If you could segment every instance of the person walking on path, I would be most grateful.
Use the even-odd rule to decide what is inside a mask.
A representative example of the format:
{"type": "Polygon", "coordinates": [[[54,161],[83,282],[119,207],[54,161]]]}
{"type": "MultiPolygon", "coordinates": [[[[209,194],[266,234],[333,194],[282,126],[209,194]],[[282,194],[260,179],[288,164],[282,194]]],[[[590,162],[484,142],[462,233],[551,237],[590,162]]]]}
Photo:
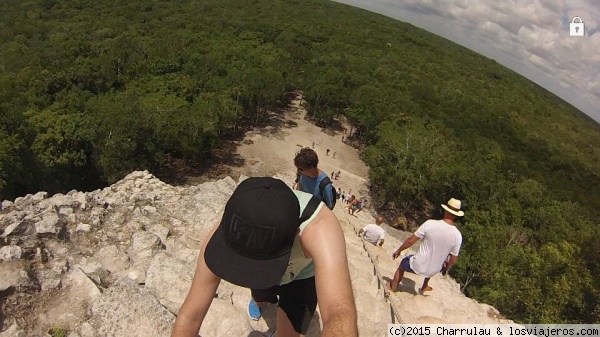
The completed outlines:
{"type": "Polygon", "coordinates": [[[348,204],[350,202],[351,196],[351,189],[349,192],[345,193],[346,195],[345,199],[345,203],[348,204]]]}
{"type": "Polygon", "coordinates": [[[226,204],[222,217],[214,226],[201,248],[192,285],[178,313],[171,337],[193,337],[197,336],[222,279],[239,286],[250,288],[253,298],[249,304],[249,309],[258,302],[278,303],[276,325],[276,331],[271,336],[298,336],[306,334],[318,303],[323,323],[322,336],[358,336],[357,313],[349,272],[344,235],[336,216],[317,199],[307,193],[292,190],[281,180],[268,177],[258,177],[245,179],[235,190],[226,204]]]}
{"type": "Polygon", "coordinates": [[[447,273],[452,266],[458,261],[458,257],[462,242],[462,236],[460,232],[456,227],[454,223],[455,217],[462,217],[465,213],[460,210],[462,201],[452,198],[447,203],[440,206],[444,209],[444,215],[442,220],[428,220],[421,225],[414,234],[405,241],[402,244],[392,255],[393,259],[396,259],[402,251],[410,247],[420,239],[423,240],[417,253],[406,256],[401,262],[388,286],[391,291],[396,291],[403,277],[405,271],[421,275],[425,277],[423,284],[419,291],[420,294],[434,289],[428,285],[430,278],[439,272],[447,273]]]}
{"type": "Polygon", "coordinates": [[[351,202],[350,207],[350,214],[353,215],[358,211],[360,211],[362,203],[364,198],[360,198],[360,199],[355,197],[353,201],[351,202]]]}
{"type": "Polygon", "coordinates": [[[349,205],[353,203],[354,202],[356,198],[355,195],[348,194],[351,196],[346,200],[348,200],[347,202],[349,205]]]}
{"type": "Polygon", "coordinates": [[[366,197],[364,197],[360,199],[357,205],[356,210],[353,214],[355,213],[359,213],[366,205],[367,200],[366,197]]]}
{"type": "Polygon", "coordinates": [[[319,159],[315,151],[309,148],[304,148],[299,151],[294,159],[294,163],[299,174],[301,174],[298,185],[298,189],[304,192],[309,193],[318,198],[326,204],[328,208],[332,209],[334,205],[333,200],[333,185],[330,183],[325,186],[321,192],[320,184],[323,179],[327,178],[327,174],[318,168],[319,159]]]}
{"type": "Polygon", "coordinates": [[[348,212],[349,214],[354,215],[354,213],[358,207],[358,205],[359,199],[354,195],[352,195],[349,201],[348,212]]]}
{"type": "Polygon", "coordinates": [[[359,230],[358,235],[364,239],[364,240],[369,242],[374,245],[382,246],[384,242],[385,232],[381,225],[384,221],[383,216],[379,215],[376,220],[376,224],[369,224],[359,230]]]}

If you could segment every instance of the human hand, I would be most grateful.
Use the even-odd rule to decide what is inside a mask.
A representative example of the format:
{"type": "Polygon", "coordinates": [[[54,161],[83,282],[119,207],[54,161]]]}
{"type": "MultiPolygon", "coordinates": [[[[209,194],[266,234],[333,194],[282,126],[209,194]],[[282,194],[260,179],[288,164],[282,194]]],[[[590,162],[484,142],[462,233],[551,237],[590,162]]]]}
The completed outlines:
{"type": "Polygon", "coordinates": [[[392,254],[393,259],[395,259],[400,256],[400,252],[401,251],[397,250],[392,254]]]}

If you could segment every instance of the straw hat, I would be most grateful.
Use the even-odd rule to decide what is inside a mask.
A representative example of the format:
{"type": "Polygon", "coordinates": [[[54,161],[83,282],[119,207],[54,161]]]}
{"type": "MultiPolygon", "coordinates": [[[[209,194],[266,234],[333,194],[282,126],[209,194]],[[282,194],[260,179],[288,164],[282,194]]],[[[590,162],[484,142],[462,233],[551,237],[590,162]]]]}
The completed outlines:
{"type": "Polygon", "coordinates": [[[447,203],[447,205],[441,204],[441,207],[445,209],[448,212],[457,216],[463,216],[464,212],[460,210],[461,206],[461,201],[453,198],[451,198],[447,203]]]}

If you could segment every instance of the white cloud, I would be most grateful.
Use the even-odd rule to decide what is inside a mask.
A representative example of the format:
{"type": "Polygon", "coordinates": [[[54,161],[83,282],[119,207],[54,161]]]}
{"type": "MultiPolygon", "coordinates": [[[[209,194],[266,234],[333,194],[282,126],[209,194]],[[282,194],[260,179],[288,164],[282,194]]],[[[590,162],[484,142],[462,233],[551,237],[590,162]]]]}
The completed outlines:
{"type": "Polygon", "coordinates": [[[552,73],[554,70],[552,69],[552,65],[548,62],[540,57],[534,54],[530,54],[532,55],[529,58],[529,62],[530,62],[540,69],[548,73],[552,73]]]}
{"type": "Polygon", "coordinates": [[[600,96],[600,75],[598,76],[596,76],[595,81],[591,83],[588,89],[589,91],[589,95],[596,95],[600,96]]]}

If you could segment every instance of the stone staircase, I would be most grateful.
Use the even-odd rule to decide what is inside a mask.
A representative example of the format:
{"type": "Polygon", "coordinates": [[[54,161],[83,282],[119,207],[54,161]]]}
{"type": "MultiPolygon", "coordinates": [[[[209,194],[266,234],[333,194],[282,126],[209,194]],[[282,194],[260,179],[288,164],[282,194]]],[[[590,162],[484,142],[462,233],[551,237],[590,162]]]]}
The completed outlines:
{"type": "MultiPolygon", "coordinates": [[[[231,177],[194,186],[176,187],[163,183],[147,172],[134,172],[109,188],[85,193],[77,192],[49,197],[43,192],[3,203],[5,209],[0,216],[4,236],[18,244],[2,247],[5,260],[0,262],[0,286],[15,291],[6,304],[5,331],[0,331],[0,337],[33,336],[46,336],[50,328],[61,327],[68,331],[70,337],[128,336],[169,336],[177,313],[190,287],[200,246],[237,184],[231,177]],[[30,274],[19,269],[25,261],[20,252],[21,248],[45,253],[47,262],[40,258],[32,271],[42,288],[32,293],[30,274]],[[49,230],[32,224],[50,222],[57,209],[64,219],[51,222],[71,235],[68,241],[60,240],[49,234],[41,238],[28,234],[49,230]],[[21,306],[34,309],[18,314],[21,306]]],[[[388,323],[507,323],[494,308],[467,298],[460,292],[458,284],[449,277],[434,276],[429,284],[435,289],[427,296],[417,295],[416,290],[422,281],[422,277],[406,273],[401,291],[390,295],[385,289],[385,280],[392,276],[399,260],[392,261],[391,254],[401,244],[400,240],[388,235],[384,247],[376,247],[358,237],[357,230],[375,220],[367,210],[349,216],[344,204],[339,201],[334,210],[345,235],[349,266],[358,314],[358,327],[361,336],[385,336],[388,323]]],[[[275,329],[276,305],[267,306],[260,321],[250,320],[246,312],[251,290],[222,281],[200,331],[202,337],[238,336],[259,337],[267,335],[275,329]]],[[[342,189],[352,187],[359,193],[365,193],[359,178],[346,173],[344,179],[336,182],[342,189]]],[[[306,336],[319,336],[322,324],[318,310],[306,336]]],[[[278,176],[290,183],[294,177],[278,176]]]]}
{"type": "MultiPolygon", "coordinates": [[[[406,273],[400,290],[392,294],[385,287],[385,282],[391,278],[402,256],[394,261],[391,257],[392,253],[403,241],[387,235],[383,247],[377,247],[361,239],[357,234],[359,229],[370,223],[374,223],[374,216],[366,209],[353,216],[347,213],[346,205],[339,201],[334,210],[345,236],[350,274],[357,308],[359,333],[362,336],[387,336],[387,324],[394,323],[441,324],[446,323],[513,323],[502,318],[493,307],[479,303],[464,296],[460,291],[459,284],[450,278],[437,275],[431,279],[430,284],[435,290],[426,296],[418,295],[417,291],[423,280],[422,276],[406,273]]],[[[246,311],[250,291],[223,282],[218,293],[218,298],[230,299],[237,310],[228,313],[229,318],[237,316],[236,321],[243,320],[254,330],[248,336],[265,336],[275,328],[276,305],[266,307],[262,320],[256,321],[249,320],[246,311]]],[[[217,336],[223,333],[221,319],[212,320],[211,315],[223,316],[212,309],[201,332],[207,331],[208,325],[215,325],[213,331],[219,333],[201,334],[206,337],[217,336]]],[[[318,310],[306,336],[319,336],[322,324],[318,310]]],[[[415,253],[419,246],[416,245],[402,255],[415,253]]],[[[289,182],[290,177],[277,177],[289,182]]],[[[410,232],[403,235],[408,238],[410,232]]]]}
{"type": "Polygon", "coordinates": [[[383,336],[387,335],[387,324],[395,322],[395,317],[392,312],[389,304],[385,299],[384,284],[377,275],[377,267],[371,262],[371,258],[366,250],[362,239],[358,237],[354,227],[346,221],[344,221],[344,215],[345,209],[341,203],[336,206],[334,211],[340,220],[345,235],[348,260],[351,279],[357,308],[359,333],[362,336],[383,336]]]}
{"type": "MultiPolygon", "coordinates": [[[[385,322],[390,323],[437,324],[461,323],[500,324],[513,322],[503,318],[495,308],[478,302],[465,296],[460,290],[460,285],[449,276],[436,275],[431,279],[429,284],[434,290],[425,295],[419,295],[418,292],[424,277],[406,272],[398,292],[390,293],[385,286],[385,282],[391,279],[399,263],[404,256],[416,253],[418,249],[418,243],[405,252],[397,259],[392,261],[392,254],[403,242],[387,234],[383,247],[376,246],[364,241],[357,236],[358,230],[367,224],[375,222],[374,218],[367,209],[353,215],[348,214],[347,209],[337,206],[335,212],[342,225],[346,236],[351,274],[361,276],[352,278],[359,312],[365,301],[377,302],[379,306],[387,306],[387,316],[383,317],[373,315],[359,316],[359,326],[368,326],[371,322],[377,324],[385,322]],[[370,281],[371,289],[362,288],[357,293],[358,283],[366,279],[366,274],[370,274],[375,281],[370,281]],[[365,298],[366,293],[370,295],[370,299],[365,298]],[[363,301],[358,300],[362,297],[363,301]]],[[[412,233],[402,233],[402,239],[408,238],[412,233]]]]}

